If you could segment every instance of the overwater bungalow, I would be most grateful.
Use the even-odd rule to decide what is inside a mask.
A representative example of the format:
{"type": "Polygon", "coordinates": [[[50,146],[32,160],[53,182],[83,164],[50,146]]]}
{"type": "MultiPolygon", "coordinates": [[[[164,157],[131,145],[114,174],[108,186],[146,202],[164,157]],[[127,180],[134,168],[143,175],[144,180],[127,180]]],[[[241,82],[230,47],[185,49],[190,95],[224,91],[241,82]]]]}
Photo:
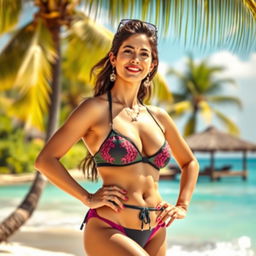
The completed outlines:
{"type": "Polygon", "coordinates": [[[205,167],[203,170],[200,170],[200,176],[209,176],[213,182],[215,180],[220,180],[221,177],[230,176],[241,176],[243,180],[246,180],[248,175],[247,166],[247,154],[249,151],[254,152],[256,151],[256,144],[249,142],[235,136],[219,130],[215,126],[210,126],[202,132],[197,133],[190,136],[185,139],[193,152],[208,152],[210,155],[210,166],[205,167]],[[232,163],[218,168],[215,165],[215,156],[214,158],[216,152],[240,152],[243,154],[242,161],[242,170],[233,170],[232,163]]]}

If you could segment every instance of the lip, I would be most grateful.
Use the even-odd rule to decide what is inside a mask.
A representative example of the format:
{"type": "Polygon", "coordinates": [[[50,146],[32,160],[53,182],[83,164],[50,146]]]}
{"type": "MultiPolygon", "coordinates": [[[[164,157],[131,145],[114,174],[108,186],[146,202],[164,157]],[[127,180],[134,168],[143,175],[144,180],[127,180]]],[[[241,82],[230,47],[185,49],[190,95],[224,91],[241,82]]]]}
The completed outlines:
{"type": "Polygon", "coordinates": [[[127,66],[125,67],[129,72],[136,73],[140,72],[142,69],[140,67],[132,65],[127,66]],[[131,70],[133,69],[138,69],[136,70],[131,70]],[[129,69],[130,68],[132,69],[129,69]]]}

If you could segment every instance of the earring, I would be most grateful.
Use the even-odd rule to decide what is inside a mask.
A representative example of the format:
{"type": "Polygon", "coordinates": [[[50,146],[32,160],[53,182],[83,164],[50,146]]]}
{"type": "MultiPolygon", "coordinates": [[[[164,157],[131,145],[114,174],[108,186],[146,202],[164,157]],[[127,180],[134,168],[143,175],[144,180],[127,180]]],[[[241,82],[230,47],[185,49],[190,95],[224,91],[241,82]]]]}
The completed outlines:
{"type": "Polygon", "coordinates": [[[143,84],[144,84],[145,87],[149,87],[150,85],[150,79],[149,81],[150,72],[147,76],[147,77],[143,84]]]}
{"type": "Polygon", "coordinates": [[[112,73],[110,75],[110,81],[113,82],[117,79],[116,78],[115,69],[113,65],[112,69],[112,73]]]}

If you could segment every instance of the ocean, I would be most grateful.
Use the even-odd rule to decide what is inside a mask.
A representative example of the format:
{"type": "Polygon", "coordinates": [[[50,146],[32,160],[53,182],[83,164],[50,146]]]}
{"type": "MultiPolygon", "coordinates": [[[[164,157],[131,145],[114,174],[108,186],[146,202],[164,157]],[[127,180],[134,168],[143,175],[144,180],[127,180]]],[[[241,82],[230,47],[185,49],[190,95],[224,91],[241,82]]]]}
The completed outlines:
{"type": "MultiPolygon", "coordinates": [[[[256,203],[256,158],[249,158],[247,162],[249,174],[248,180],[244,181],[241,177],[224,177],[219,181],[211,182],[209,177],[200,176],[190,204],[189,210],[185,219],[179,220],[175,220],[167,230],[168,246],[168,255],[191,256],[199,256],[203,255],[212,256],[222,255],[229,256],[251,256],[256,255],[256,227],[255,223],[256,203]]],[[[62,227],[78,230],[87,210],[80,202],[53,185],[48,184],[44,191],[37,209],[33,215],[22,229],[25,230],[43,230],[54,227],[62,227]]],[[[0,187],[0,219],[3,219],[16,207],[27,192],[30,184],[6,186],[0,187]]],[[[179,190],[179,175],[176,180],[160,180],[159,185],[160,192],[164,200],[169,202],[175,204],[179,190]]],[[[242,160],[237,158],[218,158],[216,161],[216,167],[232,163],[234,169],[238,170],[242,168],[242,160]]],[[[94,192],[101,186],[102,182],[94,183],[90,183],[86,181],[79,181],[79,183],[89,191],[94,192]]],[[[201,168],[209,164],[209,159],[199,159],[201,168]]]]}

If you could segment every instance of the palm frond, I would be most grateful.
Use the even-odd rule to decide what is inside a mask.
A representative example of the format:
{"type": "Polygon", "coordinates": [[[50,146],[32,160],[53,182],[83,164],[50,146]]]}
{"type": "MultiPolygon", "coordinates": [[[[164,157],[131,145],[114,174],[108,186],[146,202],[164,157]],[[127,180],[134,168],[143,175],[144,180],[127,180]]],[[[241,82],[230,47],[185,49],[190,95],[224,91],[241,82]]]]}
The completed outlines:
{"type": "Polygon", "coordinates": [[[153,80],[153,94],[155,98],[159,102],[170,105],[174,100],[172,94],[169,89],[166,81],[163,76],[159,73],[157,73],[153,80]]]}
{"type": "Polygon", "coordinates": [[[17,76],[17,72],[22,63],[25,56],[27,52],[28,47],[32,41],[35,31],[35,27],[31,22],[20,29],[16,31],[16,32],[11,39],[7,44],[0,54],[0,68],[1,66],[0,79],[1,85],[0,90],[7,90],[13,87],[17,76]]]}
{"type": "Polygon", "coordinates": [[[111,41],[113,37],[113,33],[108,30],[81,13],[78,13],[75,18],[71,28],[65,40],[66,44],[63,55],[64,59],[63,67],[65,74],[69,79],[83,81],[88,84],[93,84],[93,81],[90,80],[90,71],[93,65],[97,63],[107,52],[111,45],[111,41]]]}
{"type": "Polygon", "coordinates": [[[200,110],[199,114],[200,113],[207,125],[211,124],[213,115],[212,116],[212,111],[211,107],[208,103],[208,102],[203,100],[201,101],[200,101],[198,105],[199,105],[200,110]]]}
{"type": "Polygon", "coordinates": [[[44,130],[44,113],[48,111],[49,96],[51,89],[49,84],[51,80],[51,64],[55,59],[55,52],[50,32],[47,29],[42,22],[38,21],[35,26],[35,29],[29,45],[18,71],[15,83],[15,87],[19,92],[18,97],[8,110],[8,114],[13,116],[25,122],[27,127],[34,126],[41,130],[44,130]]]}
{"type": "Polygon", "coordinates": [[[238,126],[230,119],[225,115],[219,111],[215,109],[212,108],[212,109],[218,118],[221,123],[223,123],[224,126],[227,127],[228,132],[234,135],[237,135],[237,137],[240,133],[238,126]]]}
{"type": "Polygon", "coordinates": [[[186,94],[180,93],[172,92],[173,98],[175,103],[182,101],[183,101],[187,98],[186,94]]]}
{"type": "Polygon", "coordinates": [[[186,123],[184,128],[184,132],[183,133],[184,137],[186,137],[190,135],[195,133],[196,131],[196,114],[193,112],[186,123]]]}
{"type": "Polygon", "coordinates": [[[22,0],[0,0],[0,35],[9,31],[16,25],[19,19],[20,13],[21,15],[22,5],[22,0]]]}
{"type": "Polygon", "coordinates": [[[255,20],[256,18],[256,4],[255,0],[243,0],[244,5],[246,6],[251,13],[255,20]]]}
{"type": "Polygon", "coordinates": [[[192,110],[192,105],[190,101],[182,101],[177,103],[172,104],[168,107],[167,105],[167,108],[166,108],[169,113],[175,117],[181,116],[182,115],[186,113],[187,112],[192,110]]]}
{"type": "Polygon", "coordinates": [[[80,0],[81,5],[88,6],[88,16],[96,18],[101,15],[101,9],[106,12],[112,25],[117,26],[116,22],[123,18],[140,18],[149,22],[155,23],[158,27],[160,36],[168,37],[175,41],[179,40],[185,47],[200,47],[201,51],[205,51],[209,49],[227,49],[233,52],[246,54],[255,51],[256,47],[254,42],[256,35],[256,5],[254,0],[189,0],[191,1],[183,0],[161,1],[149,0],[145,1],[127,0],[120,1],[112,0],[107,1],[97,0],[80,0]]]}
{"type": "Polygon", "coordinates": [[[237,106],[238,106],[241,110],[243,106],[241,100],[239,98],[230,96],[221,96],[215,95],[217,96],[207,96],[207,100],[210,102],[221,104],[229,104],[231,103],[237,106]]]}
{"type": "Polygon", "coordinates": [[[206,95],[210,94],[209,95],[216,92],[220,91],[220,90],[223,85],[223,84],[227,84],[227,83],[233,86],[237,86],[237,84],[235,80],[230,78],[224,78],[222,79],[218,79],[209,84],[209,85],[206,92],[205,93],[206,95]]]}

